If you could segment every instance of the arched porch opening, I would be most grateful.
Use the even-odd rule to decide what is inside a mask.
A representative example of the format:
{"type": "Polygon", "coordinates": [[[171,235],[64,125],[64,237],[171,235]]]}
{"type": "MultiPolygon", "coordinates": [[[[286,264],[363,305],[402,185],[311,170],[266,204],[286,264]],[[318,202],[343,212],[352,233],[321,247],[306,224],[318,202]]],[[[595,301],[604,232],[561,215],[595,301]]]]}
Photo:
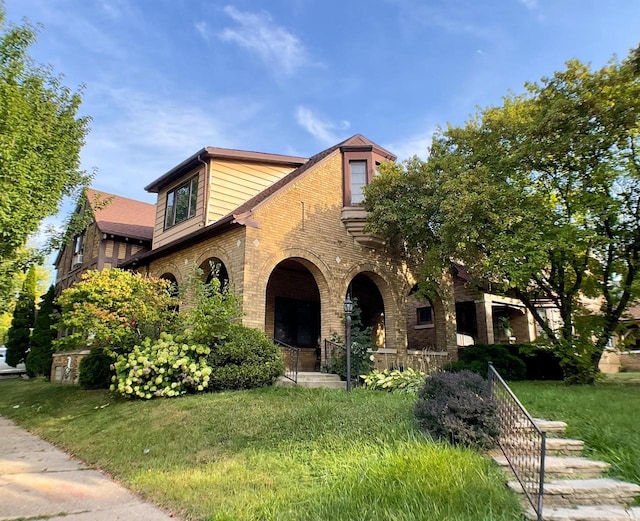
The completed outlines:
{"type": "Polygon", "coordinates": [[[379,348],[384,348],[386,343],[385,320],[385,313],[384,300],[381,292],[374,280],[375,274],[366,272],[361,272],[354,276],[349,285],[348,293],[360,310],[360,318],[363,327],[371,327],[372,343],[379,348]]]}
{"type": "Polygon", "coordinates": [[[438,321],[436,318],[436,312],[433,299],[420,293],[418,285],[414,285],[410,291],[407,298],[406,311],[407,347],[408,351],[433,351],[437,350],[437,335],[438,321]]]}
{"type": "Polygon", "coordinates": [[[229,286],[229,277],[227,269],[224,263],[218,257],[210,257],[202,262],[199,267],[202,272],[202,279],[205,284],[210,284],[214,278],[219,281],[221,290],[229,286]]]}
{"type": "Polygon", "coordinates": [[[321,329],[321,300],[318,285],[310,268],[313,267],[309,261],[299,258],[289,258],[278,263],[269,276],[266,291],[265,332],[279,342],[301,348],[300,361],[300,371],[319,371],[321,363],[320,357],[321,353],[320,343],[321,329]]]}
{"type": "MultiPolygon", "coordinates": [[[[177,299],[180,295],[180,291],[178,283],[176,277],[170,272],[164,272],[159,278],[169,281],[170,285],[169,292],[172,297],[177,299]]],[[[178,312],[179,310],[179,304],[175,304],[177,305],[171,307],[173,311],[178,312]]]]}

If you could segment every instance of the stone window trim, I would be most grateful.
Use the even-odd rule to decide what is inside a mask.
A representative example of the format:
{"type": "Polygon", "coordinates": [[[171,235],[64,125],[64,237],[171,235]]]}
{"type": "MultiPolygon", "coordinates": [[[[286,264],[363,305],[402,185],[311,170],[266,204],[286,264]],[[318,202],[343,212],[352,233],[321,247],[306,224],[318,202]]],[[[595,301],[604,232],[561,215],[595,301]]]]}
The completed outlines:
{"type": "Polygon", "coordinates": [[[164,230],[168,229],[196,216],[197,210],[197,199],[199,174],[196,174],[166,193],[166,200],[164,222],[164,230]]]}

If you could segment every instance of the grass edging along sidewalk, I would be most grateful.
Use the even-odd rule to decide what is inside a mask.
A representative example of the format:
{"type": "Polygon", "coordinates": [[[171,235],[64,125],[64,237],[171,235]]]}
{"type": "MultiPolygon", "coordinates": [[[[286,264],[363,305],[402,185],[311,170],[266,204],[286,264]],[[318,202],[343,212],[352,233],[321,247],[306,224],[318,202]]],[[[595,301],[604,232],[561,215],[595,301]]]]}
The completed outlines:
{"type": "Polygon", "coordinates": [[[594,386],[567,386],[559,382],[514,382],[510,385],[525,407],[534,415],[565,421],[568,425],[566,436],[583,440],[585,444],[585,453],[591,457],[605,461],[612,465],[608,475],[624,480],[640,484],[640,379],[623,375],[608,375],[600,382],[594,386]]]}
{"type": "Polygon", "coordinates": [[[502,473],[486,458],[471,451],[436,443],[416,430],[412,417],[414,397],[361,390],[349,393],[316,389],[271,388],[259,390],[198,395],[144,402],[120,400],[103,391],[88,391],[36,381],[0,380],[0,414],[109,473],[149,499],[189,520],[411,520],[420,519],[457,521],[518,519],[520,507],[516,498],[506,490],[502,473]]]}

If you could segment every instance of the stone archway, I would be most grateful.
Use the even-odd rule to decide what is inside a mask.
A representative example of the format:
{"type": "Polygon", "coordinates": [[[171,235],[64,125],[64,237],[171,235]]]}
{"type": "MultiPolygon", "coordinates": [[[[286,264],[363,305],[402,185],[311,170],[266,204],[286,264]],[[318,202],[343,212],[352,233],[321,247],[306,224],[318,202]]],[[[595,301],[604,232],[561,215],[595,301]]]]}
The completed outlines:
{"type": "Polygon", "coordinates": [[[361,272],[354,276],[349,284],[348,293],[359,308],[360,312],[360,318],[363,328],[371,327],[372,335],[372,343],[379,348],[384,348],[386,343],[385,314],[384,300],[380,290],[374,279],[375,274],[367,272],[361,272]]]}
{"type": "Polygon", "coordinates": [[[300,371],[320,371],[321,315],[321,299],[318,285],[307,260],[299,258],[288,258],[278,263],[272,271],[269,277],[266,288],[265,315],[265,332],[279,342],[301,348],[300,365],[300,371]]]}

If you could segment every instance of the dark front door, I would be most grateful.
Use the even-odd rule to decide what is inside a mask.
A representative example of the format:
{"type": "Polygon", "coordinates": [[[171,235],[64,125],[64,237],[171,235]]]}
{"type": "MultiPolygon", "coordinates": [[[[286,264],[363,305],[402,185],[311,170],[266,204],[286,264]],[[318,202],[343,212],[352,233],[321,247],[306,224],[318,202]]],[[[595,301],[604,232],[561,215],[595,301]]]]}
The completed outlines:
{"type": "Polygon", "coordinates": [[[320,307],[318,302],[295,299],[280,297],[275,297],[275,311],[274,338],[287,344],[299,347],[317,347],[320,331],[320,307]]]}

